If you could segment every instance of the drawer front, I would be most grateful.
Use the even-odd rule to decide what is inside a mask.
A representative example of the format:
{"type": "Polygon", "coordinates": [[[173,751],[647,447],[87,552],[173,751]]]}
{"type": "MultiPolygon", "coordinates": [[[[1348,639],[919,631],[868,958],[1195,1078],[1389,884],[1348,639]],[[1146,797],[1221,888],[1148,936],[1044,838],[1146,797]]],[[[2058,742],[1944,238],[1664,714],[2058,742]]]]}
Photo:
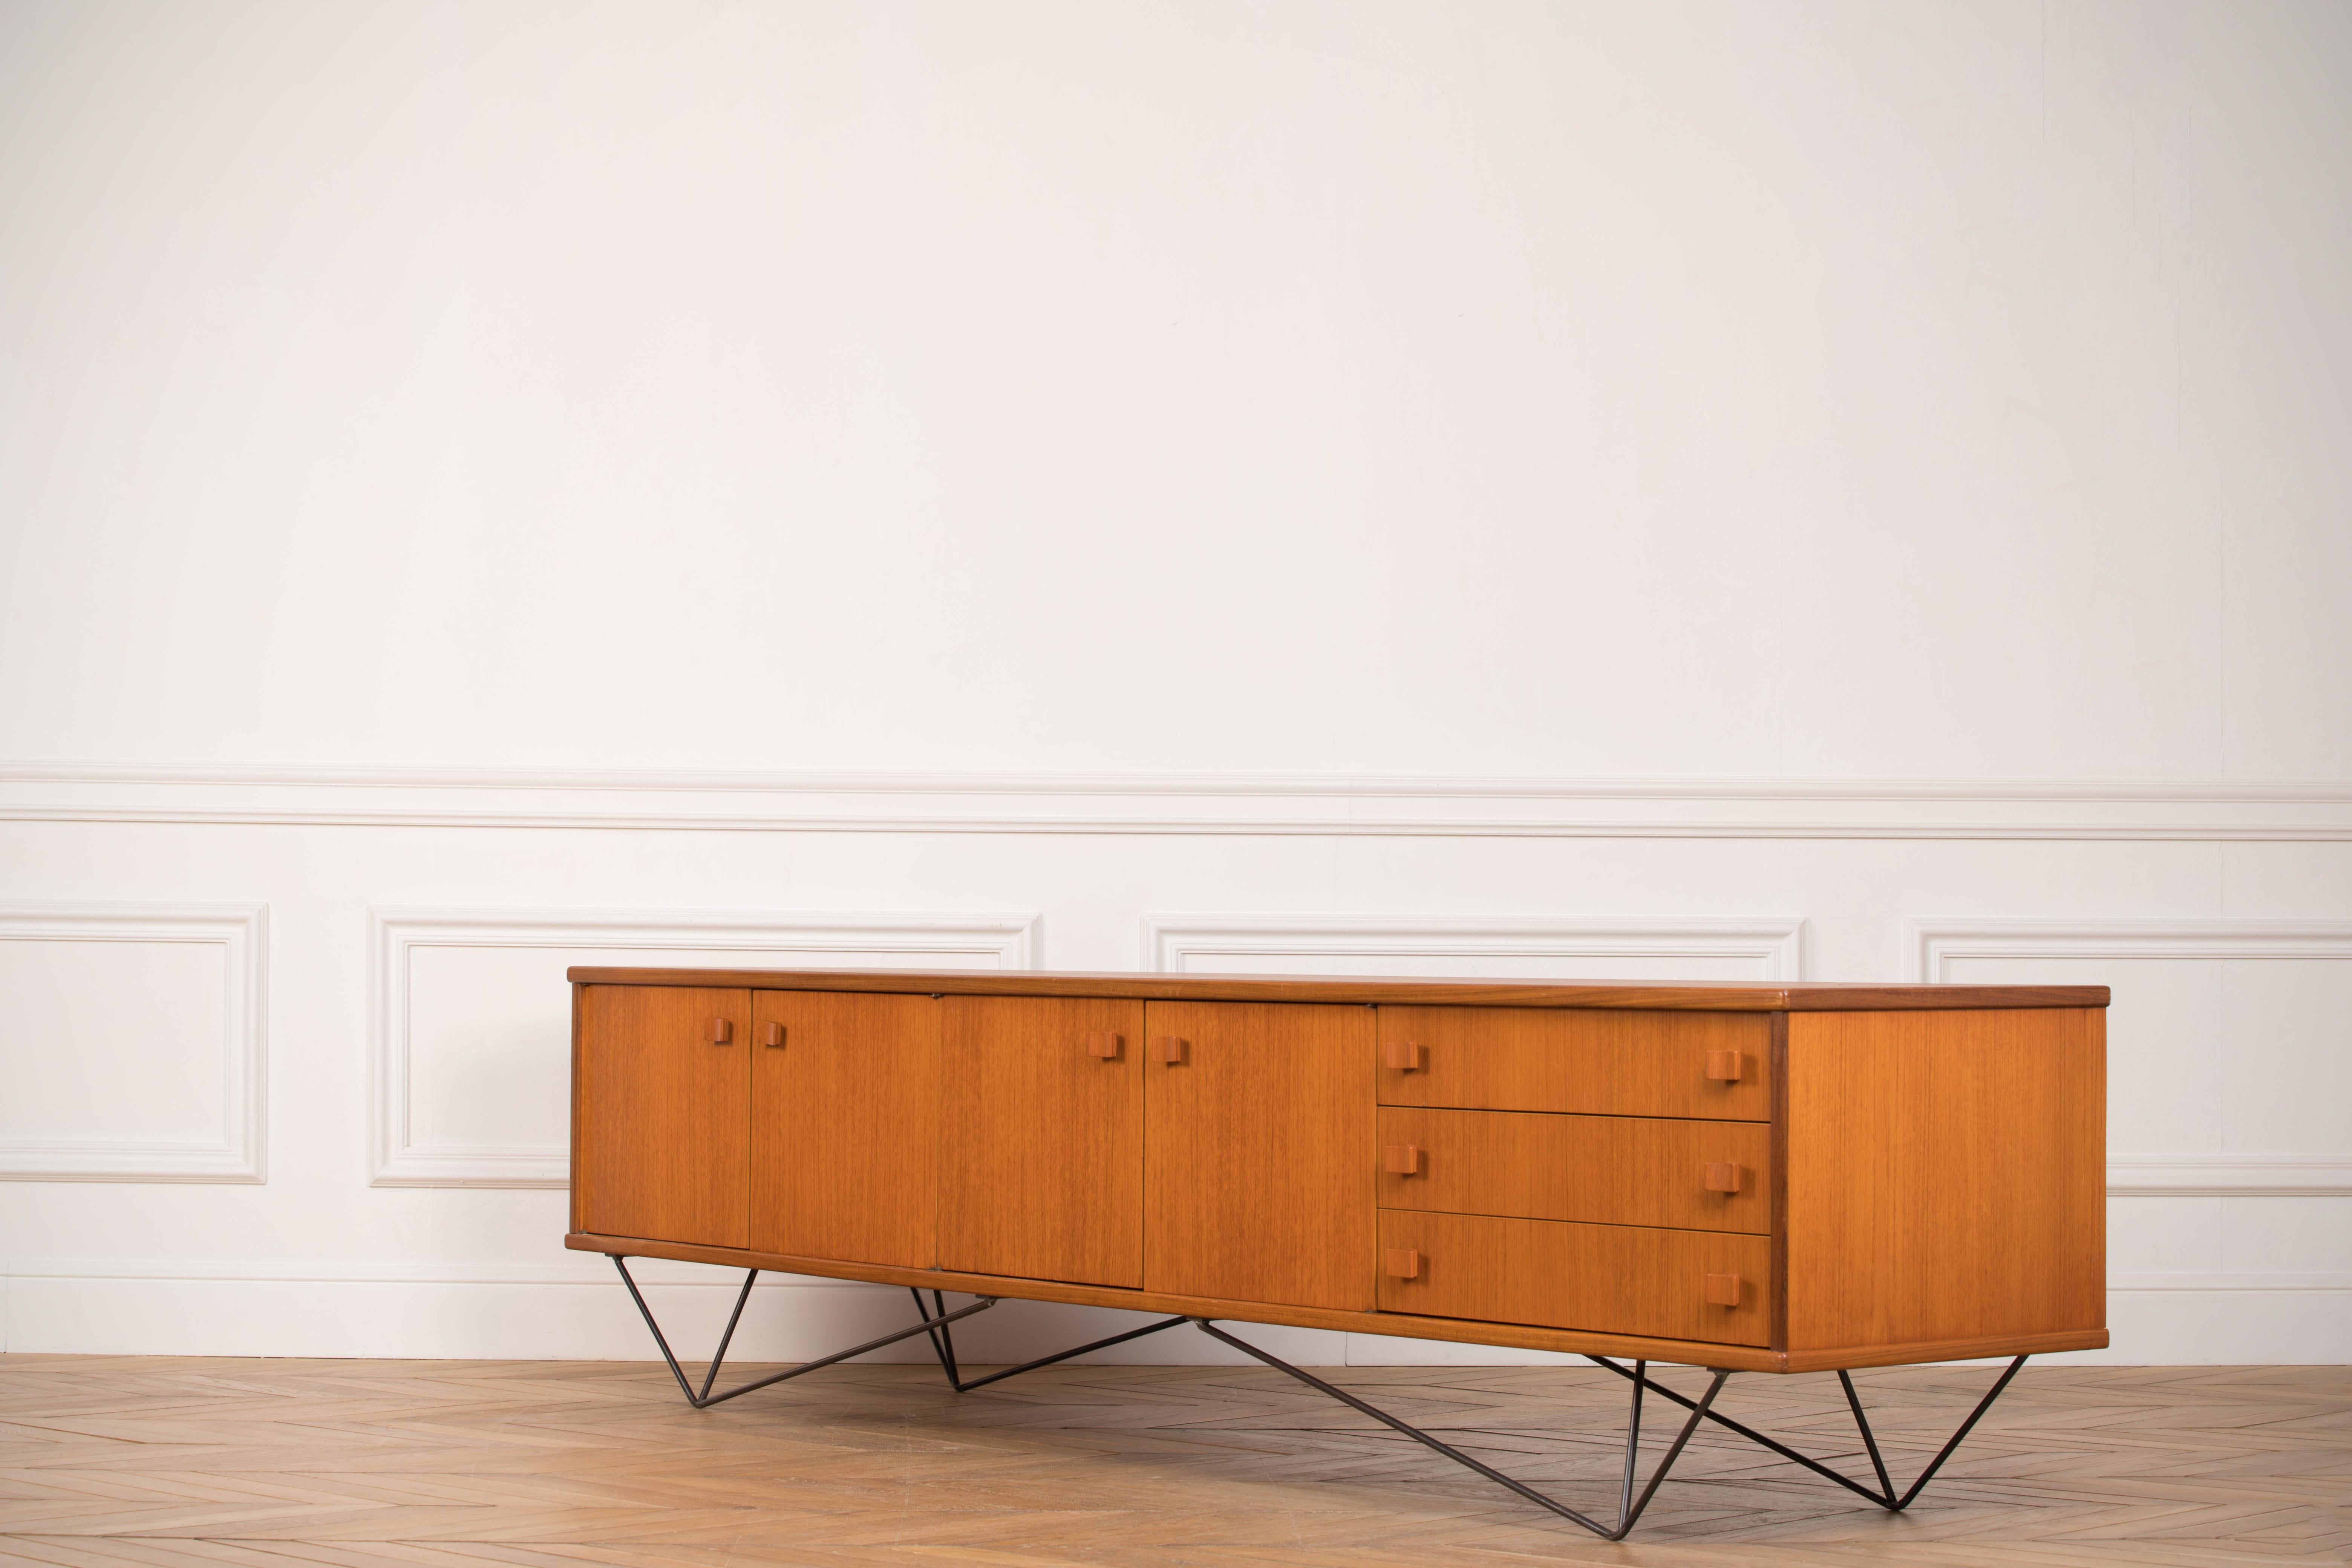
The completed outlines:
{"type": "Polygon", "coordinates": [[[1458,1214],[1765,1234],[1770,1230],[1769,1126],[1762,1123],[1385,1107],[1380,1112],[1381,1207],[1458,1214]]]}
{"type": "Polygon", "coordinates": [[[1765,1237],[1481,1216],[1384,1211],[1381,1217],[1382,1267],[1377,1300],[1382,1311],[1756,1346],[1769,1344],[1769,1242],[1765,1237]],[[1736,1305],[1717,1304],[1709,1294],[1736,1298],[1736,1305]]]}
{"type": "Polygon", "coordinates": [[[1381,1103],[1393,1105],[1769,1121],[1769,1015],[1629,1010],[1385,1006],[1379,1009],[1381,1103]]]}

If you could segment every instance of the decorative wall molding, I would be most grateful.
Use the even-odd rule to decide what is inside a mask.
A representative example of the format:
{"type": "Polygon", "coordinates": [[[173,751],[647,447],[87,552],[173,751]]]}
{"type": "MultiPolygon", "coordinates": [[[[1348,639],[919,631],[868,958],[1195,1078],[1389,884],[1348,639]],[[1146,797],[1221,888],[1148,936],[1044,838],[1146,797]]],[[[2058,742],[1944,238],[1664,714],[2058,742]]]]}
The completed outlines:
{"type": "Polygon", "coordinates": [[[1147,972],[1213,971],[1219,957],[1426,957],[1454,960],[1571,957],[1611,959],[1693,958],[1751,960],[1759,982],[1803,979],[1801,917],[1446,917],[1290,915],[1146,914],[1142,920],[1142,962],[1147,972]]]}
{"type": "Polygon", "coordinates": [[[2055,839],[2319,842],[2352,840],[2352,783],[1743,779],[1549,779],[1257,775],[665,773],[472,769],[375,769],[52,763],[0,763],[0,820],[320,826],[726,831],[1673,838],[2055,839]]]}
{"type": "MultiPolygon", "coordinates": [[[[2182,960],[2228,962],[2293,961],[2352,961],[2352,924],[2306,921],[2116,920],[1998,920],[1968,918],[1919,918],[1906,921],[1906,979],[1946,982],[1953,962],[1972,959],[2182,960]]],[[[2111,1155],[2107,1190],[2115,1196],[2352,1196],[2352,1155],[2182,1152],[2111,1155]]]]}
{"type": "Polygon", "coordinates": [[[785,967],[824,967],[829,954],[904,953],[908,966],[1034,968],[1039,921],[1034,914],[823,913],[430,910],[370,910],[371,1184],[381,1187],[480,1187],[563,1188],[569,1182],[567,1150],[527,1145],[420,1146],[412,1135],[410,1020],[413,953],[425,947],[598,949],[614,952],[617,962],[657,963],[662,953],[737,952],[785,967]]]}
{"type": "Polygon", "coordinates": [[[94,942],[206,944],[222,948],[225,977],[219,1079],[223,1135],[217,1141],[0,1138],[0,1180],[260,1184],[267,1180],[267,906],[258,904],[28,903],[0,906],[0,942],[94,942]]]}

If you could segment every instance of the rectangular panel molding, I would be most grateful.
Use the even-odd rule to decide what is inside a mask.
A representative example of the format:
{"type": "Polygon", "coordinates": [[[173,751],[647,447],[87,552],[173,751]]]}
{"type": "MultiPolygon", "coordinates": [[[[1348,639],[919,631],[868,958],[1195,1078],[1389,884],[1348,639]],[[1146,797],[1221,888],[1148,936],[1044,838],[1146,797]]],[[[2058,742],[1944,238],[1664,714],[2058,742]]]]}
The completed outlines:
{"type": "MultiPolygon", "coordinates": [[[[0,1180],[260,1184],[267,1180],[267,906],[259,904],[41,903],[0,905],[0,942],[204,945],[220,948],[224,979],[219,1051],[215,1078],[221,1112],[219,1138],[211,1140],[173,1140],[146,1137],[0,1137],[0,1180]]],[[[117,1039],[128,1019],[93,1025],[117,1039]]],[[[93,998],[93,1008],[115,1009],[123,998],[93,998]]],[[[6,999],[0,996],[0,1019],[6,1016],[6,999]]]]}
{"type": "MultiPolygon", "coordinates": [[[[1969,960],[2181,960],[2207,962],[2352,961],[2352,924],[2312,921],[2001,919],[1918,917],[1905,922],[1906,980],[1951,984],[1953,964],[1969,960]]],[[[2330,1152],[2295,1154],[2179,1152],[2110,1155],[2107,1191],[2114,1195],[2160,1197],[2352,1197],[2352,1156],[2330,1152]]]]}
{"type": "Polygon", "coordinates": [[[1151,973],[1216,973],[1222,960],[1297,959],[1305,972],[1324,972],[1332,959],[1410,960],[1416,973],[1528,975],[1528,963],[1559,959],[1686,960],[1728,961],[1744,966],[1739,980],[1798,981],[1803,976],[1803,920],[1800,917],[1448,917],[1150,913],[1142,919],[1143,967],[1151,973]]]}
{"type": "Polygon", "coordinates": [[[430,947],[513,948],[608,952],[616,963],[659,964],[719,952],[741,952],[745,962],[789,967],[841,968],[846,954],[908,967],[1032,968],[1035,961],[1037,918],[1034,914],[858,912],[603,911],[378,909],[370,912],[370,1184],[380,1187],[564,1188],[569,1183],[569,1152],[562,1146],[516,1142],[433,1143],[419,1141],[413,1113],[415,955],[430,947]]]}

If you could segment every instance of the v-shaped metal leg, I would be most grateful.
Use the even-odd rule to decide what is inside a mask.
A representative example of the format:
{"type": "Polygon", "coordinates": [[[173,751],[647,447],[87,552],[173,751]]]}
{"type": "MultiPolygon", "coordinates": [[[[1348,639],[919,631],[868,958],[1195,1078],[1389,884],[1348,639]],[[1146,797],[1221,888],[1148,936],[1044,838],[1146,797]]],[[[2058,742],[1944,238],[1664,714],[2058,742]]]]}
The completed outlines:
{"type": "Polygon", "coordinates": [[[1606,1540],[1621,1540],[1632,1530],[1731,1374],[1728,1371],[1712,1369],[1709,1385],[1696,1403],[1675,1396],[1693,1411],[1638,1495],[1634,1491],[1641,1429],[1642,1403],[1644,1387],[1668,1392],[1647,1379],[1644,1361],[1633,1393],[1617,1521],[1606,1525],[1492,1468],[1429,1434],[1264,1351],[1222,1331],[1205,1319],[1193,1319],[1195,1325],[1212,1337],[1255,1358],[1381,1423],[1497,1484],[1606,1540]]]}
{"type": "Polygon", "coordinates": [[[982,1297],[964,1308],[935,1317],[926,1316],[914,1326],[712,1395],[710,1392],[759,1271],[748,1271],[719,1345],[708,1367],[698,1393],[688,1381],[621,1256],[614,1254],[613,1260],[688,1403],[698,1410],[897,1342],[920,1333],[945,1332],[945,1325],[995,1306],[997,1299],[982,1297]]]}
{"type": "MultiPolygon", "coordinates": [[[[1133,1330],[1083,1344],[969,1381],[961,1376],[941,1293],[934,1289],[928,1321],[939,1325],[930,1336],[932,1346],[951,1387],[961,1394],[1094,1351],[1153,1334],[1191,1321],[1183,1317],[1172,1317],[1133,1330]]],[[[909,1287],[919,1314],[926,1311],[920,1289],[909,1287]]]]}
{"type": "Polygon", "coordinates": [[[1634,1383],[1636,1398],[1645,1386],[1670,1401],[1696,1412],[1694,1420],[1702,1416],[1895,1513],[1906,1509],[1959,1446],[2029,1359],[2020,1354],[2011,1363],[1909,1488],[1898,1497],[1849,1373],[1842,1369],[1837,1374],[1877,1479],[1876,1489],[1870,1488],[1718,1412],[1699,1409],[1689,1399],[1649,1379],[1639,1362],[1633,1371],[1603,1357],[1587,1356],[1589,1360],[1634,1383]]]}

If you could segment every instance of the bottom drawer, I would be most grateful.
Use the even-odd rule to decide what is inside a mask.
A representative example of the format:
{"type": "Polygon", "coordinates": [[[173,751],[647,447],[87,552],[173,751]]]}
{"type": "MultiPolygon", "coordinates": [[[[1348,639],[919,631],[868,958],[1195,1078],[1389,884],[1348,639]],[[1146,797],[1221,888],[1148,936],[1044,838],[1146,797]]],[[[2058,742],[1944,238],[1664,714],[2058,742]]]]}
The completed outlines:
{"type": "Polygon", "coordinates": [[[1383,1267],[1377,1297],[1380,1310],[1431,1316],[1758,1346],[1769,1343],[1769,1238],[1762,1236],[1384,1210],[1379,1218],[1383,1267]]]}

